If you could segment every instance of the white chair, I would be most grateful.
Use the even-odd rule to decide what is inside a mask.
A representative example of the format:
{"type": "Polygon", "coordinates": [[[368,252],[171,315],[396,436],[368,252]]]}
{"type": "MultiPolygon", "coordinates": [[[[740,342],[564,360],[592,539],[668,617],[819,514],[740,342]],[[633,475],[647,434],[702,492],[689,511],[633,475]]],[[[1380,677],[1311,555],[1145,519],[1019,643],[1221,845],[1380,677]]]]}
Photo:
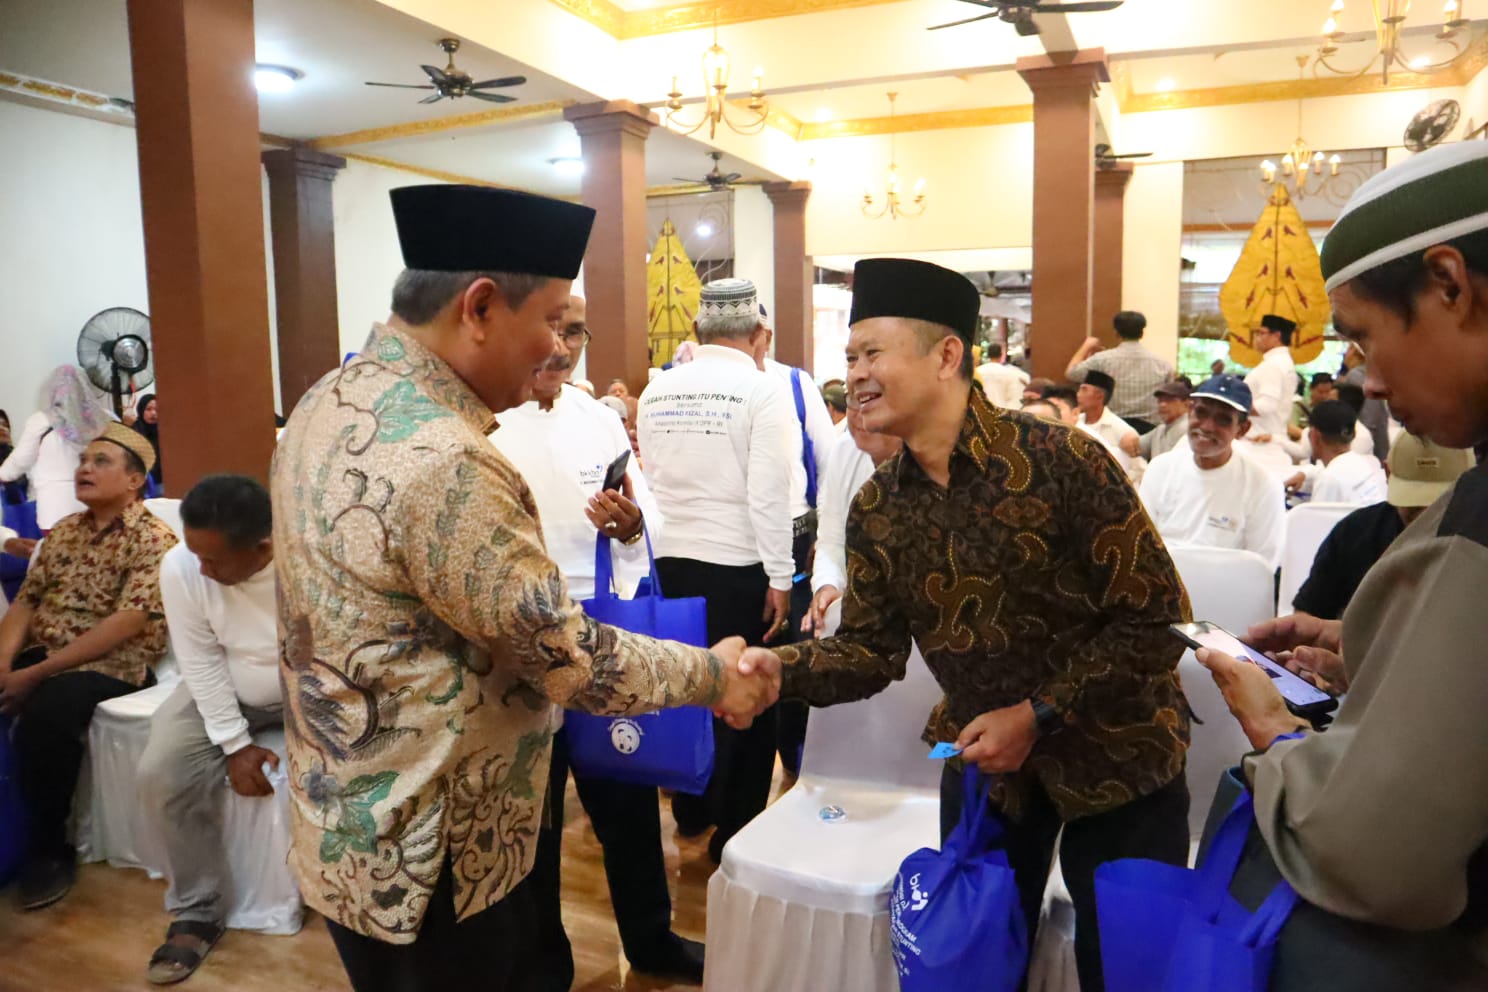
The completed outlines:
{"type": "Polygon", "coordinates": [[[869,700],[814,710],[809,723],[801,777],[797,784],[730,840],[708,889],[706,990],[713,992],[898,992],[898,980],[890,949],[888,901],[901,860],[920,847],[939,847],[939,783],[942,763],[930,761],[920,737],[926,717],[942,693],[915,649],[905,678],[869,700]],[[830,805],[846,811],[840,820],[824,820],[819,813],[830,805]]]}
{"type": "MultiPolygon", "coordinates": [[[[1189,594],[1194,619],[1212,621],[1241,635],[1249,626],[1274,616],[1273,572],[1263,557],[1248,551],[1169,544],[1169,552],[1189,594]]],[[[1198,663],[1192,651],[1184,650],[1177,670],[1192,711],[1204,722],[1193,724],[1185,770],[1190,793],[1190,865],[1194,861],[1211,799],[1222,772],[1235,764],[1251,747],[1224,702],[1207,669],[1198,663]]],[[[1055,859],[1037,936],[1032,950],[1028,992],[1080,992],[1074,956],[1074,909],[1055,859]]]]}
{"type": "Polygon", "coordinates": [[[1319,547],[1340,520],[1359,508],[1359,504],[1325,502],[1303,503],[1285,514],[1285,531],[1282,549],[1279,593],[1277,598],[1276,615],[1287,615],[1294,612],[1292,601],[1309,575],[1319,547]]]}
{"type": "MultiPolygon", "coordinates": [[[[99,703],[89,729],[89,748],[75,803],[75,838],[82,862],[107,861],[113,866],[145,869],[152,877],[168,876],[168,863],[161,840],[151,826],[136,787],[137,770],[148,740],[151,717],[175,688],[167,683],[99,703]]],[[[280,755],[280,768],[270,776],[275,792],[270,799],[245,798],[228,789],[224,801],[224,838],[232,886],[227,917],[228,927],[289,935],[301,929],[303,914],[299,890],[287,866],[289,843],[289,800],[283,731],[256,733],[254,742],[280,755]]]]}

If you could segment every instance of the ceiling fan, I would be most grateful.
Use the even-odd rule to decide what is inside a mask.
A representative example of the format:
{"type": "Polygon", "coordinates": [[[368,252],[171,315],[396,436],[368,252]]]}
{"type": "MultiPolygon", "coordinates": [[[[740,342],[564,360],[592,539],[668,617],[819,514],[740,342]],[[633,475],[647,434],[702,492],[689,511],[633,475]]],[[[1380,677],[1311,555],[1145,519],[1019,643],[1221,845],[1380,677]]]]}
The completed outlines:
{"type": "Polygon", "coordinates": [[[1109,144],[1099,143],[1094,146],[1094,158],[1096,167],[1103,170],[1112,168],[1118,161],[1150,157],[1153,152],[1115,154],[1109,144]]]}
{"type": "Polygon", "coordinates": [[[1121,6],[1124,0],[1073,0],[1069,2],[1042,2],[1038,0],[962,0],[979,7],[986,8],[988,12],[977,16],[953,22],[932,26],[927,30],[934,30],[967,24],[995,17],[1014,26],[1018,34],[1023,36],[1036,35],[1041,31],[1034,18],[1034,14],[1067,14],[1109,11],[1121,6]]]}
{"type": "Polygon", "coordinates": [[[740,173],[734,172],[726,174],[722,173],[720,165],[723,153],[718,151],[708,153],[714,164],[711,170],[705,175],[699,178],[681,177],[672,177],[678,181],[692,185],[707,186],[711,192],[724,191],[738,185],[762,185],[765,180],[743,180],[740,173]]]}
{"type": "Polygon", "coordinates": [[[491,102],[503,103],[516,101],[516,97],[503,94],[481,92],[485,90],[517,86],[527,83],[526,77],[518,75],[475,82],[469,74],[455,67],[454,56],[460,47],[460,40],[453,38],[443,38],[436,43],[448,56],[448,63],[444,70],[427,64],[420,66],[431,80],[431,84],[406,84],[370,82],[365,85],[432,90],[436,92],[418,102],[422,104],[431,104],[445,98],[456,99],[467,96],[491,102]]]}

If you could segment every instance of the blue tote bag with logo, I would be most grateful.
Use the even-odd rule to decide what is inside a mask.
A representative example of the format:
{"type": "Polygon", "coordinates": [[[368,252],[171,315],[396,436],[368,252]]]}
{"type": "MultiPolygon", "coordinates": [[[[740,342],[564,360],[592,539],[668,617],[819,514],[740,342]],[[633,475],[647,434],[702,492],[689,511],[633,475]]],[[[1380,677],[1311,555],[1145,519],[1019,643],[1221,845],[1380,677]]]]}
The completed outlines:
{"type": "Polygon", "coordinates": [[[1096,868],[1095,882],[1102,960],[1107,992],[1266,992],[1277,939],[1299,898],[1293,887],[1282,880],[1252,914],[1229,895],[1229,886],[1241,861],[1254,815],[1250,793],[1243,793],[1218,829],[1201,866],[1192,870],[1150,860],[1126,859],[1108,862],[1096,868]]]}
{"type": "Polygon", "coordinates": [[[939,851],[926,847],[906,857],[896,878],[890,904],[890,939],[902,992],[1016,992],[1026,971],[1028,956],[1026,924],[1012,870],[1002,846],[1003,826],[1000,817],[990,808],[984,779],[974,765],[966,768],[961,818],[939,851]]]}
{"type": "MultiPolygon", "coordinates": [[[[714,756],[713,717],[708,708],[683,707],[634,716],[614,717],[568,711],[564,717],[572,766],[577,774],[643,785],[651,785],[692,794],[703,794],[712,772],[714,756]]],[[[632,600],[621,599],[614,591],[609,537],[600,532],[596,539],[595,596],[580,604],[592,619],[627,631],[698,646],[706,646],[706,602],[702,597],[673,599],[663,597],[648,533],[646,538],[651,580],[632,600]]]]}

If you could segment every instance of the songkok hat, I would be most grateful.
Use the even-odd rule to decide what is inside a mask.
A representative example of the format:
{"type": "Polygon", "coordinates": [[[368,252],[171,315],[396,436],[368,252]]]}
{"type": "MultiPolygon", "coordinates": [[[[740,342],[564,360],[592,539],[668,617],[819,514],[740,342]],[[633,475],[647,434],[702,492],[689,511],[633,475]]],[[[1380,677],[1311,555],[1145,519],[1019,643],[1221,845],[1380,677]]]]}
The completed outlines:
{"type": "Polygon", "coordinates": [[[855,265],[849,325],[877,317],[894,317],[923,320],[948,327],[966,342],[972,341],[978,327],[980,296],[973,284],[961,274],[931,263],[909,259],[879,258],[861,260],[855,265]]]}
{"type": "Polygon", "coordinates": [[[106,441],[120,446],[135,454],[143,464],[147,472],[153,469],[156,461],[155,451],[149,440],[142,435],[118,422],[112,420],[94,440],[106,441]]]}
{"type": "Polygon", "coordinates": [[[1190,386],[1180,381],[1171,381],[1163,384],[1156,388],[1153,395],[1157,397],[1177,399],[1188,399],[1192,391],[1190,386]]]}
{"type": "Polygon", "coordinates": [[[595,215],[593,208],[519,191],[480,186],[436,184],[394,188],[390,194],[404,263],[409,269],[458,272],[477,271],[527,274],[572,280],[579,272],[595,215]]]}
{"type": "Polygon", "coordinates": [[[1267,314],[1259,321],[1262,327],[1280,333],[1284,336],[1288,336],[1295,331],[1297,324],[1293,321],[1276,314],[1267,314]]]}
{"type": "Polygon", "coordinates": [[[1387,491],[1387,502],[1398,507],[1428,507],[1448,490],[1460,475],[1472,468],[1474,460],[1470,451],[1443,447],[1403,431],[1391,447],[1388,458],[1390,473],[1387,491]]]}
{"type": "Polygon", "coordinates": [[[1083,380],[1084,384],[1099,388],[1106,392],[1108,397],[1115,387],[1115,379],[1107,373],[1098,370],[1092,369],[1087,371],[1083,380]]]}
{"type": "Polygon", "coordinates": [[[697,319],[750,316],[759,321],[761,314],[755,285],[751,280],[742,278],[725,278],[702,285],[697,319]]]}
{"type": "Polygon", "coordinates": [[[1319,257],[1327,291],[1331,291],[1361,274],[1386,263],[1488,228],[1488,141],[1464,141],[1431,148],[1371,177],[1357,189],[1326,237],[1319,257]]]}
{"type": "Polygon", "coordinates": [[[1240,411],[1248,417],[1252,404],[1252,394],[1250,389],[1240,377],[1226,374],[1221,374],[1210,378],[1196,388],[1191,395],[1194,399],[1205,397],[1224,403],[1240,411]]]}

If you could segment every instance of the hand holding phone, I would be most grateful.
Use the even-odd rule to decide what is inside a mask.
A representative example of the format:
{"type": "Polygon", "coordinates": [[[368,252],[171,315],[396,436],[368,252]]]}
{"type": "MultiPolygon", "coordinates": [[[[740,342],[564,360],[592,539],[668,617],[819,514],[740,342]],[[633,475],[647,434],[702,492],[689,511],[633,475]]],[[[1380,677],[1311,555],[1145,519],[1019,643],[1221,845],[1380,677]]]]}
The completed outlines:
{"type": "Polygon", "coordinates": [[[631,454],[629,450],[624,451],[610,463],[606,470],[600,491],[610,491],[621,492],[631,454]]]}
{"type": "Polygon", "coordinates": [[[1244,644],[1232,634],[1216,624],[1205,621],[1171,625],[1169,630],[1192,649],[1210,648],[1259,666],[1271,679],[1292,713],[1306,720],[1312,721],[1324,716],[1337,707],[1337,700],[1262,653],[1244,644]]]}

